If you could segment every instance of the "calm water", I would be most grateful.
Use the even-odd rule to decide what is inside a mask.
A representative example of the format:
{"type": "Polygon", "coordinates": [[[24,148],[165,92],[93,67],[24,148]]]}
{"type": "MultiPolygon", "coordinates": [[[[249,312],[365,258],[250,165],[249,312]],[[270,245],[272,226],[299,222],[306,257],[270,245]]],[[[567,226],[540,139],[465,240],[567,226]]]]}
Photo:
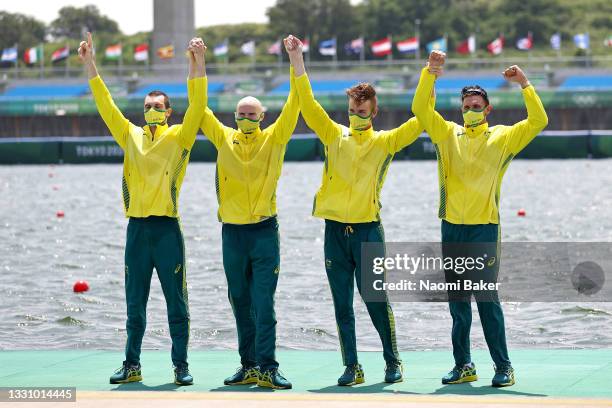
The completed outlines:
{"type": "MultiPolygon", "coordinates": [[[[0,349],[85,348],[122,349],[125,339],[125,306],[123,282],[123,249],[127,220],[123,217],[120,193],[121,165],[87,165],[83,166],[26,166],[0,167],[0,349]],[[88,281],[92,289],[84,294],[73,294],[71,285],[80,278],[88,281]],[[66,212],[63,219],[55,217],[58,210],[66,212]]],[[[574,161],[515,161],[506,175],[502,195],[503,240],[511,241],[612,241],[612,160],[574,161]],[[525,208],[527,217],[516,217],[518,208],[525,208]]],[[[279,219],[281,228],[282,265],[277,295],[278,345],[282,348],[317,349],[338,349],[338,342],[331,299],[323,265],[323,222],[310,216],[313,195],[320,182],[322,162],[286,163],[278,190],[279,219]]],[[[192,318],[191,348],[217,349],[237,348],[234,321],[226,295],[227,288],[221,262],[220,225],[217,221],[213,164],[191,163],[188,170],[180,202],[188,263],[188,286],[192,318]]],[[[612,303],[505,303],[510,347],[612,347],[612,303]]],[[[397,162],[391,166],[383,194],[383,219],[388,241],[439,241],[437,172],[435,162],[397,162]]],[[[444,303],[394,303],[400,350],[450,348],[450,316],[444,303]]],[[[164,302],[158,279],[154,277],[148,309],[149,324],[142,348],[170,349],[164,302]]],[[[355,301],[359,349],[376,351],[381,346],[361,299],[355,301]]],[[[485,347],[476,312],[472,337],[474,347],[485,347]]]]}

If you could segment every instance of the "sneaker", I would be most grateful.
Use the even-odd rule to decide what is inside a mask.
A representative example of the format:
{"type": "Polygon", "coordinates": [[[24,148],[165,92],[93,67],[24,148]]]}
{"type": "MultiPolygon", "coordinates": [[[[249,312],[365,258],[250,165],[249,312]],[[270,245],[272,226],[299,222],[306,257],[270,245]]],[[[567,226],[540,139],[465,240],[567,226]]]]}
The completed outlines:
{"type": "Polygon", "coordinates": [[[363,383],[365,382],[364,372],[360,364],[356,363],[356,364],[346,366],[345,370],[341,377],[338,380],[338,386],[350,386],[363,383]]]}
{"type": "Polygon", "coordinates": [[[385,383],[397,383],[403,381],[403,367],[400,361],[394,362],[386,365],[385,370],[385,377],[384,379],[385,383]]]}
{"type": "Polygon", "coordinates": [[[263,371],[260,371],[259,377],[257,382],[257,386],[270,388],[277,389],[291,389],[292,385],[287,379],[282,376],[277,368],[274,368],[263,371]]]}
{"type": "Polygon", "coordinates": [[[509,365],[499,369],[495,368],[495,374],[492,380],[492,387],[502,387],[511,386],[515,384],[515,376],[514,369],[509,365]]]}
{"type": "Polygon", "coordinates": [[[125,383],[142,381],[141,369],[141,365],[139,364],[136,365],[130,364],[126,361],[124,361],[122,367],[116,370],[114,374],[110,378],[110,384],[120,384],[125,383]]]}
{"type": "Polygon", "coordinates": [[[236,373],[229,377],[224,380],[224,385],[240,385],[258,383],[259,374],[259,370],[257,366],[249,367],[241,366],[236,372],[236,373]]]}
{"type": "Polygon", "coordinates": [[[181,365],[174,368],[174,383],[178,385],[193,385],[193,378],[188,369],[188,365],[181,365]]]}
{"type": "Polygon", "coordinates": [[[463,366],[455,366],[447,375],[442,378],[442,384],[456,384],[468,382],[472,382],[478,380],[478,378],[474,364],[470,363],[463,366]]]}

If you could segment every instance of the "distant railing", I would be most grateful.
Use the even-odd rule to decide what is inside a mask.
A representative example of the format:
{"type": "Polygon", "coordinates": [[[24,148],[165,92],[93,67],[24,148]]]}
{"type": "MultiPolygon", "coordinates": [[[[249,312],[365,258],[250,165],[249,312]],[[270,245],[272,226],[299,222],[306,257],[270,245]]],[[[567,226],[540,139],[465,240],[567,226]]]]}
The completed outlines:
{"type": "MultiPolygon", "coordinates": [[[[517,64],[531,71],[551,72],[555,70],[562,69],[612,70],[612,56],[585,56],[577,57],[563,56],[533,57],[498,57],[483,58],[452,58],[447,60],[446,71],[499,71],[512,64],[517,64]]],[[[332,72],[337,71],[358,73],[375,71],[390,74],[411,74],[418,71],[425,63],[425,59],[393,59],[395,60],[335,61],[314,61],[306,63],[310,72],[332,72]]],[[[187,63],[177,62],[173,64],[145,65],[106,65],[98,66],[101,74],[108,77],[160,77],[183,78],[187,70],[187,63]]],[[[80,78],[85,76],[83,67],[78,64],[67,66],[50,66],[26,68],[0,67],[0,81],[7,81],[17,79],[31,79],[42,78],[47,79],[80,78]]],[[[207,64],[207,74],[212,75],[233,75],[246,74],[264,77],[272,77],[286,72],[289,62],[283,61],[275,63],[249,63],[207,64]]]]}

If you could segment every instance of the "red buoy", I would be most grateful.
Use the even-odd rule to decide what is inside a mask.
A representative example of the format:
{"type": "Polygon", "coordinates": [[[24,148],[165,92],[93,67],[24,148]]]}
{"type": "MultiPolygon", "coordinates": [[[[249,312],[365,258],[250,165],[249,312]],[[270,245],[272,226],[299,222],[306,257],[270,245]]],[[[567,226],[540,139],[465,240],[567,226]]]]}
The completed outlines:
{"type": "Polygon", "coordinates": [[[75,282],[74,286],[73,287],[73,291],[77,293],[85,292],[89,290],[89,286],[87,282],[82,280],[75,282]]]}
{"type": "Polygon", "coordinates": [[[526,212],[525,209],[522,208],[518,210],[517,215],[521,217],[522,217],[526,216],[526,212]]]}
{"type": "Polygon", "coordinates": [[[64,213],[63,211],[59,210],[58,212],[57,210],[56,216],[59,218],[63,218],[65,214],[64,213]]]}

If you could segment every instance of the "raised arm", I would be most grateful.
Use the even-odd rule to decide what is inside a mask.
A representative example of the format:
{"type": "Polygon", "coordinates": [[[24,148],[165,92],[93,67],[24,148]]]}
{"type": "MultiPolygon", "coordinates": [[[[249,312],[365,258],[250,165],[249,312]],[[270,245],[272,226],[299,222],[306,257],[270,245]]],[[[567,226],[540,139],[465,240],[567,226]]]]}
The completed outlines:
{"type": "Polygon", "coordinates": [[[291,64],[290,71],[290,91],[286,102],[278,118],[268,129],[272,130],[274,139],[280,144],[287,144],[296,127],[300,109],[299,104],[299,100],[295,84],[295,65],[300,65],[299,60],[302,59],[301,67],[303,71],[303,63],[302,50],[299,46],[297,38],[290,35],[284,39],[285,48],[289,56],[291,64]]]}
{"type": "Polygon", "coordinates": [[[114,102],[106,86],[98,74],[93,54],[93,45],[91,33],[87,32],[87,41],[81,41],[78,51],[79,58],[86,68],[90,88],[96,104],[98,111],[113,137],[121,148],[125,150],[126,143],[129,132],[130,123],[123,115],[114,102]]]}
{"type": "MultiPolygon", "coordinates": [[[[226,134],[233,131],[233,129],[225,126],[218,120],[212,111],[207,106],[207,80],[204,79],[203,89],[204,101],[204,112],[198,125],[202,130],[206,138],[210,140],[217,149],[219,149],[223,141],[226,134]]],[[[195,81],[188,81],[188,98],[190,105],[195,97],[195,91],[196,85],[195,81]]]]}
{"type": "Polygon", "coordinates": [[[434,85],[436,77],[441,74],[444,62],[445,54],[438,51],[432,51],[429,58],[428,66],[423,69],[413,98],[412,107],[412,111],[427,132],[434,143],[438,143],[447,137],[452,129],[452,125],[443,118],[435,109],[434,102],[435,96],[434,85]]]}
{"type": "Polygon", "coordinates": [[[195,38],[190,41],[188,48],[189,65],[188,90],[190,85],[193,90],[193,96],[189,100],[189,104],[178,137],[179,144],[187,150],[191,150],[195,141],[199,127],[207,105],[207,94],[205,90],[207,86],[207,82],[205,68],[205,55],[206,47],[201,38],[195,38]]]}
{"type": "Polygon", "coordinates": [[[337,123],[333,121],[321,106],[315,99],[312,90],[308,76],[306,73],[302,53],[303,46],[300,40],[296,39],[296,48],[300,51],[293,56],[292,64],[295,74],[295,86],[299,100],[299,104],[302,115],[307,125],[315,132],[325,146],[342,134],[341,126],[337,123]]]}
{"type": "Polygon", "coordinates": [[[415,141],[423,131],[424,129],[416,117],[412,117],[402,125],[385,133],[384,136],[386,139],[389,153],[393,154],[398,152],[415,141]]]}
{"type": "Polygon", "coordinates": [[[527,111],[527,119],[519,122],[512,126],[506,136],[506,142],[509,149],[515,155],[530,143],[548,124],[548,118],[543,105],[533,86],[530,83],[522,70],[518,66],[514,65],[505,70],[503,74],[508,81],[520,84],[527,111]]]}

